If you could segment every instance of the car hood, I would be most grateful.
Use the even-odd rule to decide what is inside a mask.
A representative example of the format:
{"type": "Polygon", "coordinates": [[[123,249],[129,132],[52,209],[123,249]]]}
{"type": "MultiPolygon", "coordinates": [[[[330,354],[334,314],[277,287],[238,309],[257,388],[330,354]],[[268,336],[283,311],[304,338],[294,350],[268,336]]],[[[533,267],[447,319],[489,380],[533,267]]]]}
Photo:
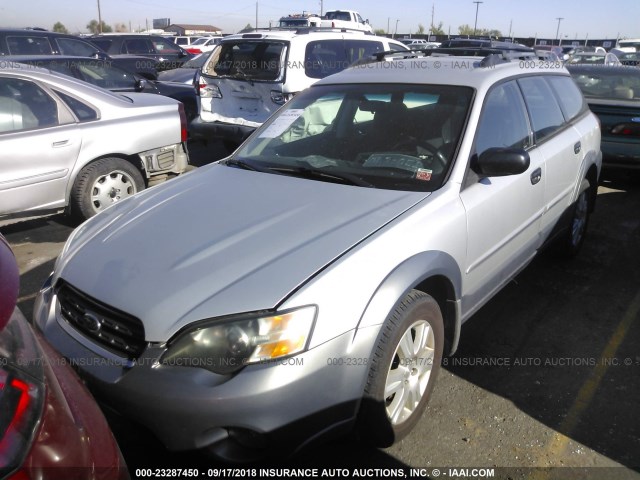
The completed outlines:
{"type": "Polygon", "coordinates": [[[193,321],[237,313],[274,308],[294,290],[336,258],[429,195],[424,192],[405,192],[349,186],[238,169],[218,164],[214,164],[160,186],[154,187],[111,207],[79,227],[67,244],[58,262],[55,274],[95,299],[142,319],[147,341],[166,341],[180,329],[193,321]]]}
{"type": "Polygon", "coordinates": [[[163,71],[158,74],[158,80],[165,82],[170,82],[187,83],[192,84],[197,70],[196,68],[180,68],[163,71]]]}

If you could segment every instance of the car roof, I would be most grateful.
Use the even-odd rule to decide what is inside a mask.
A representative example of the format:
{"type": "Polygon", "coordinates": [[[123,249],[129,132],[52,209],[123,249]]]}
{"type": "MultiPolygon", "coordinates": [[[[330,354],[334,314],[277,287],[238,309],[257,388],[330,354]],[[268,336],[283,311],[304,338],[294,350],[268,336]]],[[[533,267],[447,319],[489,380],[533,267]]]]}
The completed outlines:
{"type": "MultiPolygon", "coordinates": [[[[337,29],[318,27],[302,27],[297,29],[259,30],[243,33],[241,33],[225,36],[222,41],[236,40],[243,39],[249,40],[270,39],[275,39],[290,40],[297,37],[304,37],[309,38],[319,36],[326,36],[340,38],[346,35],[349,36],[374,40],[383,40],[392,41],[386,37],[377,36],[365,31],[346,29],[337,29]]],[[[395,43],[400,43],[393,39],[395,43]]]]}
{"type": "Polygon", "coordinates": [[[403,58],[398,55],[406,56],[405,52],[401,52],[393,58],[356,65],[319,81],[314,85],[378,83],[431,84],[466,86],[481,90],[487,89],[494,84],[506,78],[518,77],[524,74],[558,74],[568,76],[567,70],[561,67],[552,69],[544,68],[532,61],[531,68],[523,69],[519,61],[502,60],[500,55],[492,55],[483,58],[477,57],[443,57],[415,56],[403,58]]]}
{"type": "Polygon", "coordinates": [[[104,89],[66,75],[62,74],[43,68],[16,62],[0,70],[0,75],[18,78],[24,78],[37,81],[43,81],[49,84],[55,84],[62,88],[66,88],[81,95],[86,95],[93,100],[97,100],[111,104],[122,104],[123,101],[129,103],[124,97],[104,89]]]}

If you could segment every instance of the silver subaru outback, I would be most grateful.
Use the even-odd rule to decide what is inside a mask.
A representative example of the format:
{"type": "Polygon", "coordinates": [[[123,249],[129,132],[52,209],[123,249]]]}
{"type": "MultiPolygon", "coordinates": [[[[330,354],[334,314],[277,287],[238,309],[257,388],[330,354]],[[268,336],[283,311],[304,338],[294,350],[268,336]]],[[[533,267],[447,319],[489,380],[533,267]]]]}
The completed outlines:
{"type": "Polygon", "coordinates": [[[259,129],[230,157],[114,205],[74,230],[36,302],[35,322],[50,342],[72,361],[101,400],[150,428],[170,450],[203,449],[232,460],[267,452],[285,438],[296,449],[315,439],[356,429],[367,442],[386,447],[407,434],[420,418],[431,393],[442,358],[455,352],[462,325],[552,240],[565,255],[576,255],[584,239],[589,215],[594,206],[601,163],[599,126],[566,69],[530,68],[492,56],[481,61],[477,58],[388,58],[357,66],[325,79],[296,96],[259,129]]]}

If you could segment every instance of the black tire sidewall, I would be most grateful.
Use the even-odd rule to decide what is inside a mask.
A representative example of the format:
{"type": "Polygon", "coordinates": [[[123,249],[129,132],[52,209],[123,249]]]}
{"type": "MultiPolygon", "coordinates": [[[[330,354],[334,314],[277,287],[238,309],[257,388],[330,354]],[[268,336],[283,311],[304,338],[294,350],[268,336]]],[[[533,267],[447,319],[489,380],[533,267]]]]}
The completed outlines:
{"type": "Polygon", "coordinates": [[[444,340],[444,329],[441,311],[437,302],[430,296],[422,292],[412,291],[398,303],[382,327],[370,359],[370,367],[358,421],[359,433],[364,441],[378,447],[387,447],[406,436],[413,428],[423,414],[435,384],[442,360],[444,340]],[[435,339],[435,350],[431,374],[425,391],[418,406],[408,419],[398,425],[393,426],[386,412],[384,393],[387,376],[397,347],[401,338],[409,327],[418,320],[426,320],[432,329],[435,339]]]}

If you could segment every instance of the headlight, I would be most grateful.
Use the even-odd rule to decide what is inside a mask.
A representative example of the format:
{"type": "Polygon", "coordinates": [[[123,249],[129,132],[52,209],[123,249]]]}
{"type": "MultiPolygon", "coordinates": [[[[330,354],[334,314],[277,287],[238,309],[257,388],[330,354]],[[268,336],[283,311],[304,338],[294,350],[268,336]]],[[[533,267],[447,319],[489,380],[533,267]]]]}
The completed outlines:
{"type": "Polygon", "coordinates": [[[316,306],[307,306],[298,309],[273,315],[244,318],[212,325],[203,326],[187,331],[172,342],[160,361],[164,365],[194,367],[204,368],[213,372],[223,374],[233,373],[248,364],[275,359],[299,353],[306,349],[316,315],[316,306]]]}

